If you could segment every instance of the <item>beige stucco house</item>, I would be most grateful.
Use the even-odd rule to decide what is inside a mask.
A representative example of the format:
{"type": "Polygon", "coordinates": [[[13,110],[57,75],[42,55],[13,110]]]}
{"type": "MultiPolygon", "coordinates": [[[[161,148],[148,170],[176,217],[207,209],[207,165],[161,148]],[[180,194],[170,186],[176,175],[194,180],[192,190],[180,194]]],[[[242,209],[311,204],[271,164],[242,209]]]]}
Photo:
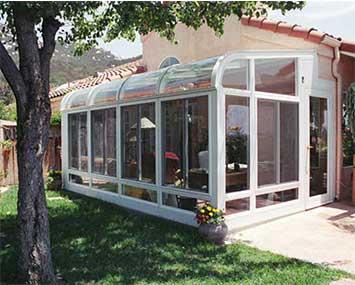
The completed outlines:
{"type": "Polygon", "coordinates": [[[226,20],[224,36],[218,37],[206,26],[196,31],[181,24],[176,27],[176,45],[152,33],[142,37],[143,59],[136,63],[128,77],[115,80],[96,81],[85,89],[78,88],[57,101],[61,101],[62,123],[63,177],[66,189],[154,215],[196,226],[193,209],[202,204],[208,202],[225,211],[227,224],[232,228],[240,228],[329,203],[337,199],[351,198],[350,180],[351,170],[343,168],[342,133],[342,94],[355,79],[355,44],[313,29],[265,19],[245,17],[241,19],[231,17],[226,20]]]}

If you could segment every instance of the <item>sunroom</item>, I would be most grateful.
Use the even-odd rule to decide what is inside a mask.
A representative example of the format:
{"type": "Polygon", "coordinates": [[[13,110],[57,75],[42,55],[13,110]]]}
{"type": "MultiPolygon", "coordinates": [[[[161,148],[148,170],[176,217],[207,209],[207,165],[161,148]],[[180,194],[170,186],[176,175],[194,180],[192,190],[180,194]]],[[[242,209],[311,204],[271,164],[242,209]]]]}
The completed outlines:
{"type": "MultiPolygon", "coordinates": [[[[62,147],[64,188],[68,190],[114,203],[128,208],[195,226],[194,211],[196,207],[208,202],[226,212],[226,223],[233,230],[330,202],[334,196],[334,171],[330,162],[334,157],[331,134],[334,130],[332,118],[332,94],[313,88],[313,84],[319,84],[313,78],[314,52],[285,52],[246,52],[232,53],[187,64],[179,64],[155,71],[140,74],[70,93],[62,100],[62,147]]],[[[329,83],[318,81],[325,86],[329,83]]]]}

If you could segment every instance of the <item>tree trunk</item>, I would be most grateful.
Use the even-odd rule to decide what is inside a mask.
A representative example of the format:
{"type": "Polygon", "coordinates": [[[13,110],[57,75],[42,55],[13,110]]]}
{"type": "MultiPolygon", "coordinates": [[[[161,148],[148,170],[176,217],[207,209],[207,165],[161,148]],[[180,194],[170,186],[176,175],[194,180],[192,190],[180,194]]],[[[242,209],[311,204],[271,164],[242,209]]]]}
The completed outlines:
{"type": "MultiPolygon", "coordinates": [[[[25,116],[19,116],[17,127],[18,140],[17,147],[17,153],[19,176],[18,209],[18,218],[19,240],[20,242],[18,264],[20,282],[31,284],[55,284],[56,282],[52,262],[50,247],[48,213],[45,196],[42,164],[45,150],[48,145],[50,112],[49,100],[43,99],[49,95],[43,96],[28,96],[28,98],[33,98],[33,102],[27,102],[32,105],[25,116]]],[[[41,90],[34,90],[32,93],[44,92],[41,90]]]]}

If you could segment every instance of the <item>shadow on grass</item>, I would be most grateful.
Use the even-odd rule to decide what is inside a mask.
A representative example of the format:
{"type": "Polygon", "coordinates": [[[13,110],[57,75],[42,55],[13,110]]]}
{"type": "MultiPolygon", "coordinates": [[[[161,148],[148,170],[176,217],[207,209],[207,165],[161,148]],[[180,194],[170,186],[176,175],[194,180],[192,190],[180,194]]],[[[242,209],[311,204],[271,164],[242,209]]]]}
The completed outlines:
{"type": "MultiPolygon", "coordinates": [[[[155,284],[159,283],[176,284],[233,284],[240,283],[257,284],[268,282],[273,283],[276,279],[278,284],[295,281],[291,284],[303,284],[307,281],[313,284],[322,284],[311,280],[330,280],[335,276],[333,272],[310,264],[260,251],[240,244],[218,247],[201,240],[197,233],[196,229],[156,218],[131,212],[115,205],[65,192],[61,192],[62,199],[57,199],[49,202],[50,224],[53,261],[57,271],[67,283],[134,284],[155,284]]],[[[0,254],[1,260],[1,280],[5,283],[13,283],[16,276],[15,229],[15,213],[4,218],[1,222],[2,241],[0,254]]]]}

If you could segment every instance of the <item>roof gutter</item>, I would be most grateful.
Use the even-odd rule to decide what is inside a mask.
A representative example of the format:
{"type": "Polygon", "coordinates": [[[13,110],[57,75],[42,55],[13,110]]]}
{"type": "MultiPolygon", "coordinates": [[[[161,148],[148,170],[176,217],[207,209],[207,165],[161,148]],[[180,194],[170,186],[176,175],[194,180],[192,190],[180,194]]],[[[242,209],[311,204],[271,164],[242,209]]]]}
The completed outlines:
{"type": "Polygon", "coordinates": [[[334,77],[336,84],[336,92],[335,96],[336,102],[335,106],[336,110],[336,180],[335,199],[339,200],[340,196],[342,175],[343,156],[342,153],[342,84],[342,80],[341,76],[339,72],[340,52],[340,48],[341,42],[331,37],[325,36],[322,43],[333,48],[332,71],[332,76],[334,77]]]}

